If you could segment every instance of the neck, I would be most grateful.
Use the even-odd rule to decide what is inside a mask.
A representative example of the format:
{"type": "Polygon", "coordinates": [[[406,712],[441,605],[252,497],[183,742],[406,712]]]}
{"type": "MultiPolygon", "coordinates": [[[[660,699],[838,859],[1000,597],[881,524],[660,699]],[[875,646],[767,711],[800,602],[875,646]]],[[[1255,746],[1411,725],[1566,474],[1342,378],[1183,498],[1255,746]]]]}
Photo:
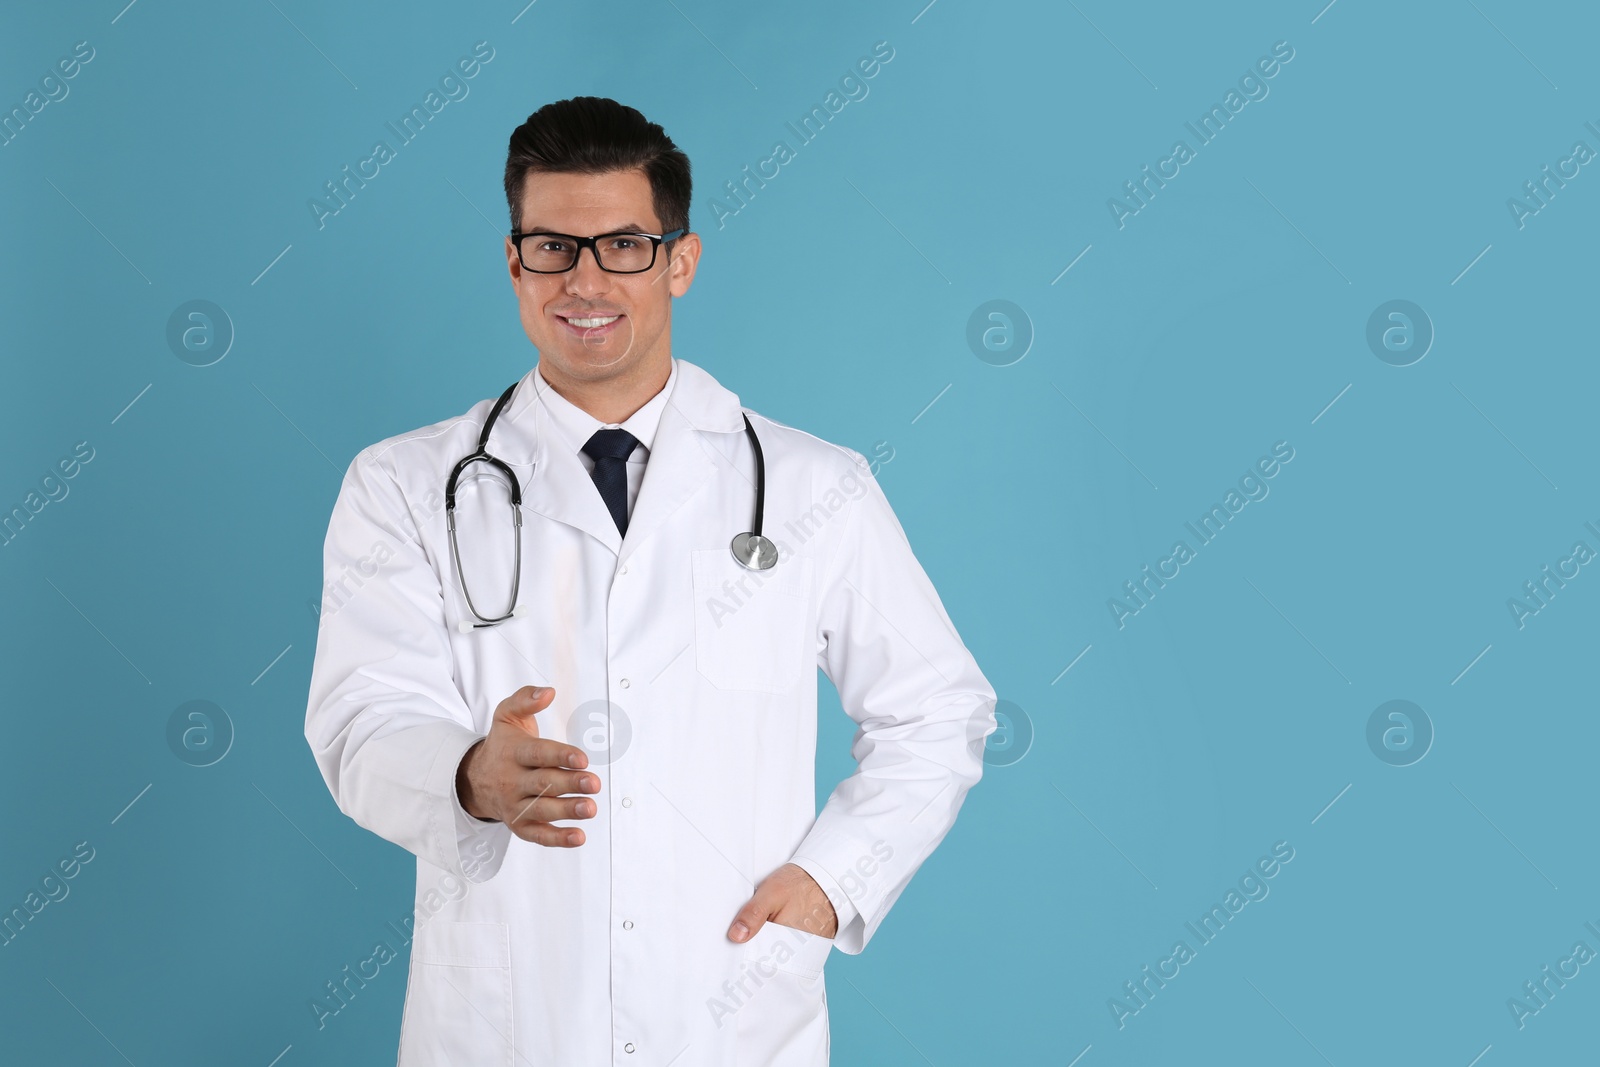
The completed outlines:
{"type": "Polygon", "coordinates": [[[642,364],[626,375],[595,381],[586,381],[567,376],[541,359],[537,370],[550,389],[603,423],[618,424],[623,422],[661,391],[671,373],[671,360],[667,358],[642,364]]]}

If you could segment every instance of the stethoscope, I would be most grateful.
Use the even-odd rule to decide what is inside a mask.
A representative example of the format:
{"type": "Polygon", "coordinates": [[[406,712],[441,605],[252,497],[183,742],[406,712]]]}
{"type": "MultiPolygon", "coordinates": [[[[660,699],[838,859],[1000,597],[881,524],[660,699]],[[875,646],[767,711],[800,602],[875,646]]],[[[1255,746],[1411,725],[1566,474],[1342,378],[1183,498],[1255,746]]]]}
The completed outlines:
{"type": "MultiPolygon", "coordinates": [[[[459,461],[448,476],[445,491],[445,510],[451,550],[458,581],[469,609],[479,622],[473,623],[463,620],[457,624],[460,632],[491,626],[526,613],[519,603],[522,517],[520,483],[509,465],[487,451],[487,443],[494,424],[521,382],[516,382],[506,389],[494,405],[481,431],[476,450],[459,461]],[[488,463],[505,475],[509,482],[515,552],[510,607],[504,614],[491,618],[478,611],[469,592],[458,549],[455,514],[455,494],[461,473],[473,462],[488,463]]],[[[764,459],[760,442],[747,416],[741,412],[745,430],[753,450],[756,474],[753,530],[736,534],[730,542],[730,552],[740,565],[750,570],[769,570],[779,561],[776,544],[761,534],[764,508],[764,459]]]]}

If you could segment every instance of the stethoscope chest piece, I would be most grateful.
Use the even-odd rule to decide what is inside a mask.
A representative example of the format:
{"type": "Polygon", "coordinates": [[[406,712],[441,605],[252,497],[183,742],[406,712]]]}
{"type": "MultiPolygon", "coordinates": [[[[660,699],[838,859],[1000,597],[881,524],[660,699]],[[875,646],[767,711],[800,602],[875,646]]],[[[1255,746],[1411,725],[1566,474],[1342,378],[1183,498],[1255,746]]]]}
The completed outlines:
{"type": "Polygon", "coordinates": [[[735,535],[730,544],[731,552],[736,561],[746,568],[752,570],[767,570],[772,568],[778,560],[778,550],[771,540],[758,533],[745,532],[735,535]]]}

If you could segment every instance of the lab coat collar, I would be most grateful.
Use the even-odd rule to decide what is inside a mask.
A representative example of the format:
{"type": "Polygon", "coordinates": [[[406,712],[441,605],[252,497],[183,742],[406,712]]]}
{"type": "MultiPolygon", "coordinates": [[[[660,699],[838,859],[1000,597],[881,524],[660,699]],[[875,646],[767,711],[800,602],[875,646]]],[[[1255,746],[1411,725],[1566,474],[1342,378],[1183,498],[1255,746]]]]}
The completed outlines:
{"type": "Polygon", "coordinates": [[[744,424],[739,398],[699,366],[674,358],[674,386],[663,409],[625,537],[621,535],[577,452],[567,448],[543,400],[535,393],[536,366],[520,381],[512,402],[497,423],[490,450],[518,468],[532,462],[532,473],[522,478],[523,508],[586,532],[625,560],[633,548],[653,534],[703,487],[720,462],[702,439],[702,434],[743,432],[744,424]]]}
{"type": "Polygon", "coordinates": [[[569,451],[580,451],[596,432],[606,426],[619,426],[629,431],[645,451],[639,461],[647,463],[655,438],[661,414],[669,400],[678,376],[676,361],[672,361],[667,381],[655,395],[620,424],[605,424],[552,389],[536,367],[529,382],[540,388],[539,401],[548,408],[552,423],[560,430],[569,451]]]}

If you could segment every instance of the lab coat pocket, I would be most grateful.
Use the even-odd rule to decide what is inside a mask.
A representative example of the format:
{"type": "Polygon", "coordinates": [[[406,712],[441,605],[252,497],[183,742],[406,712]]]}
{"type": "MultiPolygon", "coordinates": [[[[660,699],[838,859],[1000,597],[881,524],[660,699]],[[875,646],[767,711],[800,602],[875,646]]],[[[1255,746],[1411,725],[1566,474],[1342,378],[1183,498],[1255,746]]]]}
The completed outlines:
{"type": "Polygon", "coordinates": [[[824,965],[834,943],[833,939],[769,921],[763,925],[746,945],[745,960],[765,977],[770,977],[774,970],[781,970],[812,982],[823,974],[824,965]]]}
{"type": "Polygon", "coordinates": [[[805,556],[782,560],[769,571],[747,571],[726,548],[693,551],[694,625],[697,670],[716,688],[781,693],[791,690],[799,679],[804,662],[813,560],[805,556]]]}
{"type": "Polygon", "coordinates": [[[410,976],[402,1022],[400,1067],[453,1062],[511,1066],[514,1054],[509,939],[507,924],[445,921],[435,918],[418,928],[413,944],[410,976]]]}

